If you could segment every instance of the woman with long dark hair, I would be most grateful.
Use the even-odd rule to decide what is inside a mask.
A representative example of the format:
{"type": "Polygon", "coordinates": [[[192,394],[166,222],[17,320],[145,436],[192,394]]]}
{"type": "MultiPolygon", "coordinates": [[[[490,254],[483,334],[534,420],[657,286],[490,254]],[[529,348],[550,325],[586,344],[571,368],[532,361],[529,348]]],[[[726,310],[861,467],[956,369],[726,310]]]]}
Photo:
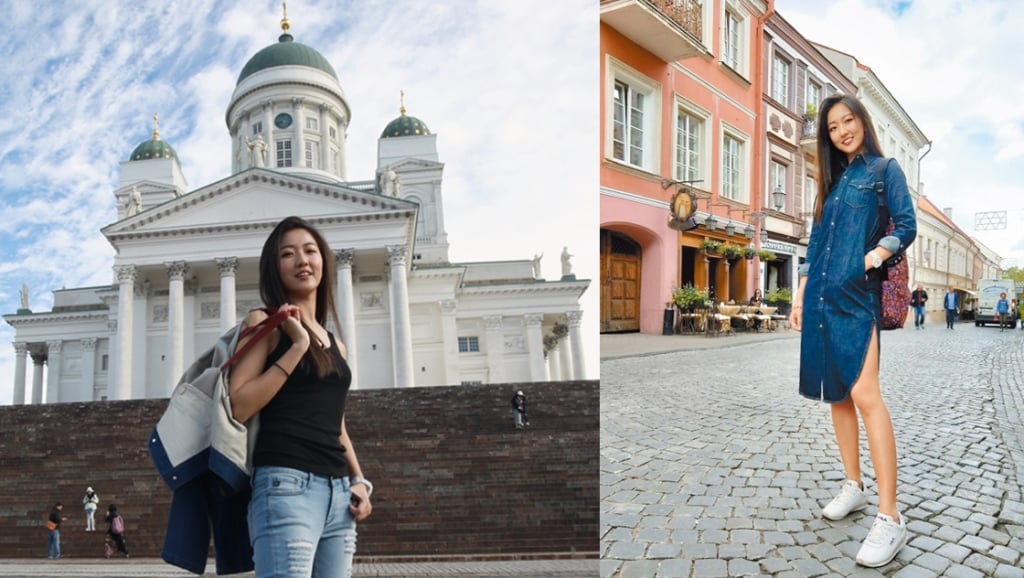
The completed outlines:
{"type": "Polygon", "coordinates": [[[858,412],[864,423],[878,490],[878,515],[855,560],[863,566],[878,567],[889,563],[907,542],[906,521],[898,511],[896,497],[897,466],[896,445],[891,418],[881,394],[879,379],[879,338],[881,326],[881,285],[884,261],[909,247],[916,234],[914,210],[903,171],[895,161],[883,157],[868,111],[854,96],[838,94],[825,98],[818,110],[818,191],[806,261],[800,268],[800,281],[790,316],[791,326],[801,332],[800,394],[830,404],[835,435],[847,479],[838,496],[822,509],[825,518],[837,520],[868,505],[861,477],[858,412]],[[896,227],[887,236],[879,196],[884,190],[883,202],[896,227]],[[875,175],[883,175],[883,188],[875,175]]]}
{"type": "MultiPolygon", "coordinates": [[[[325,239],[312,225],[297,217],[289,217],[280,222],[264,243],[260,261],[260,294],[265,307],[289,313],[282,329],[257,342],[234,367],[230,375],[230,397],[234,418],[243,423],[259,413],[259,431],[253,454],[252,496],[247,516],[257,578],[276,577],[350,577],[356,541],[356,523],[370,515],[372,484],[364,478],[345,424],[345,404],[352,376],[345,359],[345,346],[325,328],[329,317],[340,328],[334,299],[335,259],[325,239]]],[[[253,310],[246,317],[245,326],[256,326],[268,317],[264,310],[253,310]]]]}

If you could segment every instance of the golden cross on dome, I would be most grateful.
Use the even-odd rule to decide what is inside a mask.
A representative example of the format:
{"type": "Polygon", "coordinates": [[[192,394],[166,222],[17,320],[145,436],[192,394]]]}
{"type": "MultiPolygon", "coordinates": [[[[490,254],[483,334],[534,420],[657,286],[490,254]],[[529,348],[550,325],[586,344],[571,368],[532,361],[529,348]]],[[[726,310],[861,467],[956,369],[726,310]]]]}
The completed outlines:
{"type": "Polygon", "coordinates": [[[286,2],[282,2],[283,12],[283,17],[281,21],[281,28],[284,33],[288,33],[290,28],[290,24],[287,15],[287,7],[286,2]]]}
{"type": "Polygon", "coordinates": [[[153,140],[159,140],[159,126],[158,113],[154,113],[153,118],[153,140]]]}
{"type": "Polygon", "coordinates": [[[406,110],[404,104],[404,90],[400,90],[400,112],[403,117],[406,113],[406,110]]]}

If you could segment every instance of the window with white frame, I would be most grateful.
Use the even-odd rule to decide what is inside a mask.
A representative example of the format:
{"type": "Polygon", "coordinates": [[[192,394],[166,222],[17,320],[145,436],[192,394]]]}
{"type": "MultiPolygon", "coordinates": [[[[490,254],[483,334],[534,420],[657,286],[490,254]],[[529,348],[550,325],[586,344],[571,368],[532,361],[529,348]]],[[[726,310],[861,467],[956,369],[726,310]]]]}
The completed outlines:
{"type": "Polygon", "coordinates": [[[320,145],[319,141],[307,139],[305,142],[305,166],[308,168],[319,168],[320,149],[320,145]]]}
{"type": "Polygon", "coordinates": [[[790,62],[776,53],[773,58],[772,75],[772,85],[771,96],[778,102],[789,108],[790,66],[790,62]]]}
{"type": "Polygon", "coordinates": [[[479,352],[479,338],[476,336],[471,336],[467,337],[458,337],[458,348],[460,353],[472,353],[479,352]]]}
{"type": "Polygon", "coordinates": [[[336,141],[337,136],[337,132],[335,127],[331,126],[330,128],[329,126],[329,134],[330,140],[335,141],[336,141]]]}
{"type": "Polygon", "coordinates": [[[313,117],[306,117],[306,130],[318,130],[319,123],[317,118],[313,117]]]}
{"type": "Polygon", "coordinates": [[[682,181],[695,181],[701,179],[701,169],[703,162],[704,120],[698,117],[684,109],[679,108],[677,112],[676,131],[675,179],[682,181]]]}
{"type": "Polygon", "coordinates": [[[280,168],[292,166],[292,144],[290,140],[280,140],[276,142],[276,167],[280,168]]]}
{"type": "Polygon", "coordinates": [[[261,121],[257,121],[252,124],[252,131],[253,135],[257,135],[262,133],[262,123],[261,121]]]}
{"type": "Polygon", "coordinates": [[[818,192],[817,189],[817,182],[815,178],[809,176],[805,178],[805,189],[803,197],[803,207],[802,212],[811,212],[814,208],[814,203],[818,192]]]}
{"type": "Polygon", "coordinates": [[[726,9],[725,14],[723,35],[722,60],[725,64],[737,71],[740,71],[742,60],[741,60],[743,48],[742,44],[742,20],[734,10],[726,9]]]}
{"type": "Polygon", "coordinates": [[[658,86],[642,75],[618,65],[609,59],[609,75],[612,79],[610,99],[610,110],[607,121],[608,149],[605,153],[609,158],[651,172],[657,172],[658,157],[657,150],[659,127],[658,123],[660,103],[658,86]]]}
{"type": "Polygon", "coordinates": [[[745,201],[747,196],[743,194],[743,172],[745,161],[744,142],[734,135],[728,133],[723,136],[722,149],[722,177],[721,196],[738,201],[745,201]]]}
{"type": "Polygon", "coordinates": [[[806,102],[807,106],[813,105],[816,112],[818,106],[821,101],[821,86],[812,80],[808,80],[806,95],[806,102]]]}
{"type": "MultiPolygon", "coordinates": [[[[775,209],[773,194],[775,190],[780,188],[786,192],[786,178],[787,166],[773,159],[770,163],[770,189],[767,193],[766,206],[775,209]]],[[[787,194],[787,198],[792,195],[787,194]]],[[[785,210],[785,205],[781,210],[785,210]]]]}

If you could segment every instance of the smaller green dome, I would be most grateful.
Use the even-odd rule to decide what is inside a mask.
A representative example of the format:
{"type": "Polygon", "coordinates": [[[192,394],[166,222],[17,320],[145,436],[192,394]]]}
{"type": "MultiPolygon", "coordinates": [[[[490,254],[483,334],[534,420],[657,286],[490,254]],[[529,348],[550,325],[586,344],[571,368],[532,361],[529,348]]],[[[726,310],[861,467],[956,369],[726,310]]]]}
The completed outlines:
{"type": "Polygon", "coordinates": [[[381,134],[381,138],[388,138],[410,136],[418,136],[431,134],[425,123],[418,118],[406,115],[403,106],[401,115],[389,123],[381,134]]]}
{"type": "Polygon", "coordinates": [[[179,160],[175,151],[168,143],[156,137],[140,144],[134,149],[129,158],[130,161],[136,161],[153,159],[158,158],[173,158],[179,160]]]}

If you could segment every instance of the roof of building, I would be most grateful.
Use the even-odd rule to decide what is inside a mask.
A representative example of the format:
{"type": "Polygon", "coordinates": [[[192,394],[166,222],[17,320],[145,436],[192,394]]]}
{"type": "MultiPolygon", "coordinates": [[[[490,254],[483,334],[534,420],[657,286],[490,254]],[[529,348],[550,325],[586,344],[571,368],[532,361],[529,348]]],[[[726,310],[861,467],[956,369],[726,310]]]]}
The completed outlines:
{"type": "Polygon", "coordinates": [[[280,66],[304,66],[318,69],[329,74],[337,80],[337,75],[332,66],[325,57],[316,50],[304,44],[295,41],[292,35],[286,32],[279,36],[278,43],[265,47],[250,58],[241,71],[237,80],[236,85],[240,83],[249,76],[263,70],[280,66]]]}

